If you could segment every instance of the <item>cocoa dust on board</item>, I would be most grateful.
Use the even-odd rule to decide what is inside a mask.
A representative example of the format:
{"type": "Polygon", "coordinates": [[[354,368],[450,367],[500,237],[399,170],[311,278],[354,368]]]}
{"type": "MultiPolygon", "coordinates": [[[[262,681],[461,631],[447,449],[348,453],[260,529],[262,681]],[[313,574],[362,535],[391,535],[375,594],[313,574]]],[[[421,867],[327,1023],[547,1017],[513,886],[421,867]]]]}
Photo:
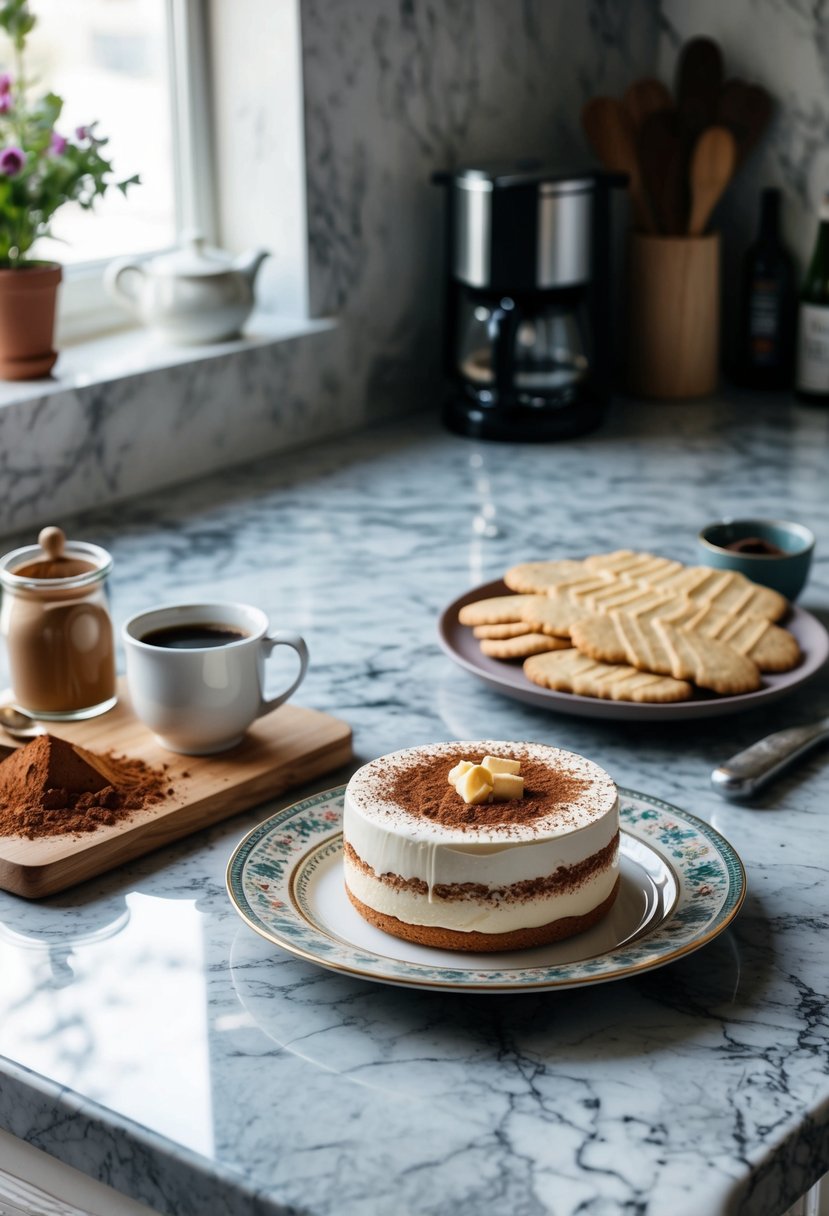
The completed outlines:
{"type": "Polygon", "coordinates": [[[166,766],[156,770],[140,759],[91,751],[50,734],[44,734],[35,738],[0,762],[0,836],[24,836],[34,839],[64,834],[79,834],[114,824],[147,807],[161,802],[173,792],[166,766]]]}

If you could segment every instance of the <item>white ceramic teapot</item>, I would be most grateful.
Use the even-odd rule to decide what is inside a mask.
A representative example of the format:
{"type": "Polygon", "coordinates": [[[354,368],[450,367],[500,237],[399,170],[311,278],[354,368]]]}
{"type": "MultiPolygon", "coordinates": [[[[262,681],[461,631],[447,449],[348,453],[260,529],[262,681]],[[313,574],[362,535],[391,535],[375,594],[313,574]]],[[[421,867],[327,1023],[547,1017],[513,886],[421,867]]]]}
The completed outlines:
{"type": "Polygon", "coordinates": [[[111,295],[136,315],[165,341],[178,344],[209,343],[237,336],[253,307],[255,277],[268,252],[259,250],[233,258],[217,250],[208,250],[202,237],[192,236],[183,248],[142,263],[127,258],[114,261],[105,270],[104,283],[111,295]]]}

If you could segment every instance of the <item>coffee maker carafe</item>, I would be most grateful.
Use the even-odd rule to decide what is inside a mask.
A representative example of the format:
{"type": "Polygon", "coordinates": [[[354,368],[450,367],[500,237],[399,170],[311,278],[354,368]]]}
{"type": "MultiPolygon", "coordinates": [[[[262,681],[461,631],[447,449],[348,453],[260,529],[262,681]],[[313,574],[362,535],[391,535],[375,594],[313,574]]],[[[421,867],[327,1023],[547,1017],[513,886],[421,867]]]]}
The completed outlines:
{"type": "Polygon", "coordinates": [[[610,329],[610,186],[624,183],[624,177],[591,171],[566,174],[536,162],[463,168],[434,176],[446,189],[446,372],[451,386],[444,406],[444,420],[452,431],[483,438],[515,440],[550,440],[585,432],[600,423],[610,394],[611,366],[610,329]]]}

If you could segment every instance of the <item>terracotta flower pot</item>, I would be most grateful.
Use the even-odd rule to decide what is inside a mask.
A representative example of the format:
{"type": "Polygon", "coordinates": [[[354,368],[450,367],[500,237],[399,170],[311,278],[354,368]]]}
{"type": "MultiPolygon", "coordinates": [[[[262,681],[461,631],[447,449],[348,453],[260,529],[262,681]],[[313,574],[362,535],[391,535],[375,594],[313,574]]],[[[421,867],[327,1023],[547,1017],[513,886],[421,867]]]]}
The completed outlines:
{"type": "Polygon", "coordinates": [[[60,266],[50,263],[33,264],[14,269],[0,268],[0,378],[7,380],[20,380],[40,378],[48,374],[56,361],[57,353],[54,349],[54,332],[57,291],[62,275],[60,266]]]}

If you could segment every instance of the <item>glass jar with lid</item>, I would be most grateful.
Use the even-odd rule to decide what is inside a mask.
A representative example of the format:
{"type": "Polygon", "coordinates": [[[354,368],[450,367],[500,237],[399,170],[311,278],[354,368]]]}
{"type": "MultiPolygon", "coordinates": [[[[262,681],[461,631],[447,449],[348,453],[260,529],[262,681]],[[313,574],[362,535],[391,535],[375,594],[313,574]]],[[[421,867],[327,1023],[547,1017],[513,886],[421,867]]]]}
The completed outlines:
{"type": "Polygon", "coordinates": [[[3,592],[0,607],[0,633],[6,645],[13,699],[18,706],[44,720],[69,720],[87,718],[106,712],[117,702],[114,635],[108,604],[107,580],[113,566],[109,552],[93,544],[66,540],[59,528],[46,528],[40,534],[38,544],[19,548],[0,558],[0,586],[3,592]]]}

